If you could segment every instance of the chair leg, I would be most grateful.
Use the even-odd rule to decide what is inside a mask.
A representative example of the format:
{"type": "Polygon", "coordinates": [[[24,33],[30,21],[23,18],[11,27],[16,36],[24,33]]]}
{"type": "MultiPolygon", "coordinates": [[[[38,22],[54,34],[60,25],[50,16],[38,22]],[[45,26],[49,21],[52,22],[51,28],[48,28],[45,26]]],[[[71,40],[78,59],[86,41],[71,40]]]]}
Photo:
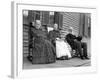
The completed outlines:
{"type": "Polygon", "coordinates": [[[30,49],[32,48],[29,48],[29,49],[28,53],[29,51],[27,58],[29,61],[32,61],[32,57],[30,49]]]}

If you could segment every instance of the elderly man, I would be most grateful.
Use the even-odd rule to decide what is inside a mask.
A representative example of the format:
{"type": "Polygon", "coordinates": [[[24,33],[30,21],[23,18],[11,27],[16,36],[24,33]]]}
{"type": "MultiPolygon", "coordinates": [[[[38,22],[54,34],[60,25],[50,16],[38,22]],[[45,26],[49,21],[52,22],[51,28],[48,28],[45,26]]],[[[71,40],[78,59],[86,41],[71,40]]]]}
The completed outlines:
{"type": "Polygon", "coordinates": [[[87,55],[87,44],[83,42],[81,42],[82,37],[78,36],[80,37],[75,37],[77,36],[73,35],[73,28],[71,27],[70,26],[68,30],[69,34],[66,35],[66,39],[68,43],[69,43],[72,48],[73,49],[77,50],[79,53],[81,59],[89,59],[87,55]],[[83,50],[82,51],[82,49],[83,49],[83,50]]]}

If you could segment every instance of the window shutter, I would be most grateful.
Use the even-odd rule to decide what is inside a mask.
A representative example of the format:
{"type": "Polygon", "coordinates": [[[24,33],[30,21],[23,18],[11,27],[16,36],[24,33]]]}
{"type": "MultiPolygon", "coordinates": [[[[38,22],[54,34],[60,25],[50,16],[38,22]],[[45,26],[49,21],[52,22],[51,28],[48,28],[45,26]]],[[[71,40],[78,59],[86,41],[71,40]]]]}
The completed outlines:
{"type": "Polygon", "coordinates": [[[48,25],[49,23],[49,12],[45,12],[47,11],[43,12],[42,17],[42,25],[48,25]]]}
{"type": "Polygon", "coordinates": [[[57,23],[60,29],[62,27],[63,23],[63,15],[61,13],[55,12],[54,19],[54,23],[57,23]]]}

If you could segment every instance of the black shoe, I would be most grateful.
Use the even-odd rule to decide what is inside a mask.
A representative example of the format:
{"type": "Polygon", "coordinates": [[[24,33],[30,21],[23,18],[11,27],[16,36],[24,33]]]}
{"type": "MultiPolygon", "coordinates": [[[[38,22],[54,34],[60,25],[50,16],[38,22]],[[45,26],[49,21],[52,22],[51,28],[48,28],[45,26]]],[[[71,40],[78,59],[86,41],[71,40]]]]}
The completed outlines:
{"type": "Polygon", "coordinates": [[[86,57],[84,58],[89,60],[91,58],[86,57]]]}
{"type": "Polygon", "coordinates": [[[61,58],[56,58],[56,60],[64,60],[63,57],[59,57],[61,58]]]}
{"type": "Polygon", "coordinates": [[[65,60],[69,60],[68,56],[65,56],[65,60]]]}
{"type": "Polygon", "coordinates": [[[80,58],[83,60],[86,58],[82,57],[80,58]]]}
{"type": "Polygon", "coordinates": [[[65,56],[63,56],[59,59],[64,60],[65,60],[65,56]]]}
{"type": "Polygon", "coordinates": [[[60,58],[56,58],[56,60],[60,60],[60,58]]]}

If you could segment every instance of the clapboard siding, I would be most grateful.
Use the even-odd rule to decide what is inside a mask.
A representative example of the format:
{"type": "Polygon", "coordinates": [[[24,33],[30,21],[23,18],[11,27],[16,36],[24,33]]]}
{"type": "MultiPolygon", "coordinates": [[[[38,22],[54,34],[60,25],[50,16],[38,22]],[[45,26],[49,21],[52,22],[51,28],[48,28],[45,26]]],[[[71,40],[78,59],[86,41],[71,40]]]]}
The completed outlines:
{"type": "Polygon", "coordinates": [[[29,26],[25,25],[23,25],[23,51],[24,55],[26,52],[26,54],[30,52],[27,52],[30,50],[28,49],[29,47],[28,48],[29,44],[29,39],[28,41],[29,37],[29,32],[28,34],[29,30],[29,26]]]}
{"type": "Polygon", "coordinates": [[[69,32],[67,31],[69,26],[73,27],[73,30],[75,31],[73,31],[75,35],[78,35],[79,31],[79,27],[80,19],[80,13],[68,12],[61,13],[63,14],[63,24],[62,31],[61,32],[63,37],[65,37],[65,35],[69,32]]]}
{"type": "Polygon", "coordinates": [[[29,33],[29,24],[28,17],[24,16],[23,17],[23,54],[28,54],[29,49],[28,51],[29,46],[28,48],[29,44],[29,40],[28,42],[29,37],[27,36],[29,36],[28,31],[29,33]]]}

